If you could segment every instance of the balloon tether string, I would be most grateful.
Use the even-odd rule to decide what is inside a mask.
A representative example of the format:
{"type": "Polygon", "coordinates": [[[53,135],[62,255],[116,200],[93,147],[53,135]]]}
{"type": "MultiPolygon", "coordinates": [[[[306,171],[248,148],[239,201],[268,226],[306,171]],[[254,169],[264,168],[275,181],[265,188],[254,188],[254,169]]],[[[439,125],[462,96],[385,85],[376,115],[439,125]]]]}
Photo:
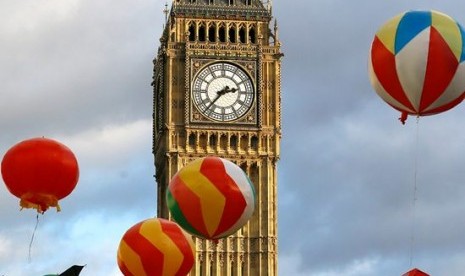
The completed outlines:
{"type": "Polygon", "coordinates": [[[416,139],[415,143],[414,162],[414,184],[413,188],[412,207],[412,217],[411,226],[410,249],[410,267],[412,267],[413,263],[414,254],[415,248],[415,238],[416,208],[417,194],[418,186],[417,188],[418,170],[418,162],[419,140],[419,123],[420,117],[418,116],[416,120],[416,139]]]}
{"type": "Polygon", "coordinates": [[[28,259],[29,263],[31,263],[32,258],[31,256],[32,246],[34,239],[36,231],[38,227],[39,221],[39,213],[37,213],[36,217],[36,221],[35,225],[30,242],[29,246],[28,259]]]}

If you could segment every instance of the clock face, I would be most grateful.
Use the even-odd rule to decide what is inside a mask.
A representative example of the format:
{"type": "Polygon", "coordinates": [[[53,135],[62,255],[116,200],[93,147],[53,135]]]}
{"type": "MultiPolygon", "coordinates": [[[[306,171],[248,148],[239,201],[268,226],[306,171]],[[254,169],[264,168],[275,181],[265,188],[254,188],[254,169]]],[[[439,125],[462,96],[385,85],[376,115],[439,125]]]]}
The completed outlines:
{"type": "Polygon", "coordinates": [[[194,104],[201,113],[208,118],[216,121],[220,121],[224,122],[237,120],[246,114],[251,107],[254,101],[254,87],[251,78],[239,67],[230,63],[219,62],[208,65],[201,70],[194,79],[192,89],[193,100],[194,104]]]}

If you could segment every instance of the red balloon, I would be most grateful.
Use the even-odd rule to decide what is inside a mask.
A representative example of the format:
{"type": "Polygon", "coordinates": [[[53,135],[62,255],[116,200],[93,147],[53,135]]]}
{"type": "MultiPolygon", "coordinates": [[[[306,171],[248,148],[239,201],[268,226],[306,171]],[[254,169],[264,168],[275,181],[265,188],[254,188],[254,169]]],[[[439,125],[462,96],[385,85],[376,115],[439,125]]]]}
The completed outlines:
{"type": "Polygon", "coordinates": [[[50,207],[56,207],[58,212],[61,210],[57,201],[67,196],[73,191],[77,184],[79,177],[79,170],[77,160],[72,151],[64,145],[56,141],[45,138],[34,138],[20,142],[9,149],[4,156],[1,165],[1,173],[6,186],[11,193],[20,199],[20,206],[23,208],[36,208],[38,212],[43,213],[50,207]]]}

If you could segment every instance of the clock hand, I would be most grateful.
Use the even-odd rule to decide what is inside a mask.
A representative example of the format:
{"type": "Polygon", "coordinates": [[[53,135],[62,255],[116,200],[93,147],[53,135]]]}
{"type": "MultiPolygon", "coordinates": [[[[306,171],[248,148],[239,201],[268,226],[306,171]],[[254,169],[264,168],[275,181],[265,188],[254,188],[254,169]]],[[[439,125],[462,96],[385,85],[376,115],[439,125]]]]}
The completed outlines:
{"type": "Polygon", "coordinates": [[[234,93],[238,90],[235,88],[229,88],[229,86],[225,86],[223,89],[216,92],[217,94],[217,95],[214,99],[206,108],[206,110],[210,109],[211,106],[222,96],[228,93],[234,93]]]}
{"type": "Polygon", "coordinates": [[[220,98],[222,94],[219,94],[217,91],[217,95],[211,103],[210,101],[210,103],[207,107],[206,105],[206,110],[210,110],[208,109],[220,98]]]}
{"type": "Polygon", "coordinates": [[[221,95],[223,95],[229,93],[234,93],[238,90],[235,88],[229,88],[229,86],[225,86],[225,88],[218,92],[216,93],[221,93],[221,95]]]}

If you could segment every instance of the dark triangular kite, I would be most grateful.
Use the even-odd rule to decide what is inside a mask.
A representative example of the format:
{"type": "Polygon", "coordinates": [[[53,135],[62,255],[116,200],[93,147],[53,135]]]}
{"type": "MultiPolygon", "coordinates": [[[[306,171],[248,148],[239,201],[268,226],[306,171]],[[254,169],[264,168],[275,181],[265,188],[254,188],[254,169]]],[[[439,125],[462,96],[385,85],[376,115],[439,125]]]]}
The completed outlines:
{"type": "Polygon", "coordinates": [[[59,275],[60,276],[79,276],[79,275],[81,271],[84,267],[85,266],[76,265],[74,265],[59,275]]]}

